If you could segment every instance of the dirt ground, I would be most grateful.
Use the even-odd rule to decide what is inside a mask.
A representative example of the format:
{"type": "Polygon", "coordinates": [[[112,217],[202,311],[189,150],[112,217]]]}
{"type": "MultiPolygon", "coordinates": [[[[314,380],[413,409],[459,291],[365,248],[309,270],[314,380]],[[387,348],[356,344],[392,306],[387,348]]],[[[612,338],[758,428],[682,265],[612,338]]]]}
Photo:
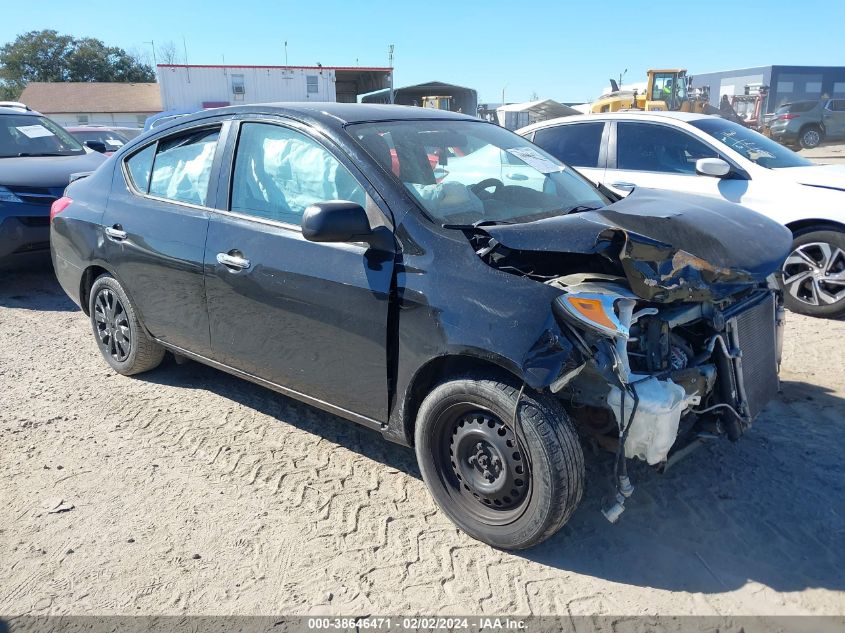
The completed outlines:
{"type": "Polygon", "coordinates": [[[845,614],[845,470],[842,465],[845,442],[845,321],[816,320],[789,314],[782,377],[783,392],[738,444],[723,441],[704,447],[662,476],[639,464],[632,469],[636,491],[618,525],[608,524],[598,510],[606,488],[607,456],[588,453],[587,492],[569,525],[542,546],[517,554],[498,551],[467,538],[436,510],[421,480],[412,452],[357,426],[199,364],[176,365],[171,359],[155,371],[131,379],[114,374],[98,354],[87,319],[63,294],[49,269],[32,272],[3,272],[0,281],[0,614],[495,614],[730,615],[845,614]]]}

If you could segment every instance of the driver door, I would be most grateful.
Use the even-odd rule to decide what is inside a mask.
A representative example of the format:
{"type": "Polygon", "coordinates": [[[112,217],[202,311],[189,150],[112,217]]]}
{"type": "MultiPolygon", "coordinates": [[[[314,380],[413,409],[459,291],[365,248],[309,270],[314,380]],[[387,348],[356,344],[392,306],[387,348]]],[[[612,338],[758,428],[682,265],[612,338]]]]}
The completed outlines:
{"type": "Polygon", "coordinates": [[[299,226],[305,208],[315,202],[337,199],[356,201],[366,208],[372,224],[393,225],[385,210],[374,201],[375,192],[345,156],[313,138],[305,127],[260,120],[240,122],[236,142],[227,151],[228,169],[222,170],[219,188],[222,205],[210,218],[204,264],[211,344],[215,360],[268,381],[320,407],[357,414],[361,423],[374,425],[386,421],[388,409],[387,362],[387,320],[393,270],[393,255],[373,252],[363,243],[315,243],[304,239],[299,226]]]}

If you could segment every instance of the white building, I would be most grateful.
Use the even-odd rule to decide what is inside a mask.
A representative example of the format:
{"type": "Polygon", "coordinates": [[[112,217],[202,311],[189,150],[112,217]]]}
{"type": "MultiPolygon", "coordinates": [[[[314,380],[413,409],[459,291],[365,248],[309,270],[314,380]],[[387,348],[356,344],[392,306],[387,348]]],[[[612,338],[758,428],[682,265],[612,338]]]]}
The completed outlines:
{"type": "Polygon", "coordinates": [[[161,111],[161,102],[158,83],[50,82],[31,82],[24,89],[19,100],[35,110],[49,117],[64,126],[95,124],[125,127],[142,127],[146,118],[161,111]]]}
{"type": "Polygon", "coordinates": [[[163,110],[197,110],[204,108],[243,104],[287,101],[344,102],[357,102],[359,95],[390,87],[392,69],[380,67],[323,67],[202,65],[159,64],[157,68],[163,110]]]}

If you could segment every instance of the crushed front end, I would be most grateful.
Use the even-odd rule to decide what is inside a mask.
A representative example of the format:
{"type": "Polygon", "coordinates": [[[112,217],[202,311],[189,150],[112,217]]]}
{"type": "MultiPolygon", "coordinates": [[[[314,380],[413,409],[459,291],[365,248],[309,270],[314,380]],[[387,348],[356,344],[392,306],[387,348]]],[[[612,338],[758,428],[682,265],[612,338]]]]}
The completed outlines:
{"type": "Polygon", "coordinates": [[[626,471],[627,458],[638,458],[661,470],[705,439],[724,436],[737,441],[777,391],[784,316],[782,299],[775,275],[791,244],[789,230],[738,206],[680,199],[682,207],[667,208],[668,198],[648,193],[624,200],[601,210],[520,225],[486,227],[469,235],[478,255],[489,265],[506,272],[529,277],[562,291],[551,304],[555,319],[580,353],[578,367],[569,366],[547,386],[563,403],[582,435],[616,454],[613,477],[616,491],[603,510],[609,520],[616,521],[633,489],[626,471]]]}
{"type": "Polygon", "coordinates": [[[736,441],[777,391],[784,311],[778,290],[764,286],[753,287],[718,301],[684,302],[664,304],[643,300],[619,283],[576,276],[550,281],[565,291],[554,303],[555,315],[570,328],[587,360],[573,375],[549,387],[562,399],[581,432],[617,455],[614,471],[616,495],[603,511],[609,520],[615,521],[624,508],[624,501],[633,490],[626,472],[626,458],[638,458],[662,469],[702,441],[722,435],[736,441]]]}

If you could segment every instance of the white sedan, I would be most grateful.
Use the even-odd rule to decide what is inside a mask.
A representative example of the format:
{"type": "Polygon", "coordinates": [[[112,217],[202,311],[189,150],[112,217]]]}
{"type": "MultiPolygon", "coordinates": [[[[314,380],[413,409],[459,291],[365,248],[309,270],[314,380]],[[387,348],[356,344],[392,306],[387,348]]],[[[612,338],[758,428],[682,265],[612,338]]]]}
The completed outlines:
{"type": "Polygon", "coordinates": [[[792,230],[794,236],[793,251],[783,266],[786,305],[793,311],[821,317],[833,317],[845,314],[845,165],[817,165],[769,139],[740,125],[718,117],[680,112],[625,112],[566,117],[534,124],[517,132],[592,180],[623,194],[640,187],[705,195],[738,203],[779,221],[792,230]]]}

